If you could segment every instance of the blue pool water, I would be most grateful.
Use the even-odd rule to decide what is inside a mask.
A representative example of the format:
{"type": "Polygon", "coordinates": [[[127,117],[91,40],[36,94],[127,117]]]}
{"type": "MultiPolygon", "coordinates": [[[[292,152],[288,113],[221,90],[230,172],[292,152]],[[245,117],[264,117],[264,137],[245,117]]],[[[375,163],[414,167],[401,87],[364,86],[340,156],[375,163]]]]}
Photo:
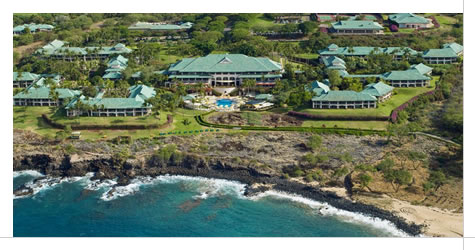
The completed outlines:
{"type": "MultiPolygon", "coordinates": [[[[244,184],[222,180],[177,176],[164,176],[155,178],[142,179],[120,189],[120,193],[112,197],[103,195],[112,187],[107,185],[92,185],[93,181],[86,177],[65,181],[51,187],[36,189],[37,193],[32,196],[14,199],[14,236],[169,236],[225,236],[229,237],[250,236],[265,236],[269,237],[282,236],[340,237],[375,236],[401,236],[400,232],[387,222],[340,210],[329,207],[321,208],[323,204],[296,196],[272,191],[258,197],[250,198],[242,196],[244,184]]],[[[23,173],[14,177],[14,188],[35,178],[23,173]]]]}
{"type": "Polygon", "coordinates": [[[218,99],[216,102],[217,106],[223,106],[230,107],[234,102],[230,99],[218,99]]]}

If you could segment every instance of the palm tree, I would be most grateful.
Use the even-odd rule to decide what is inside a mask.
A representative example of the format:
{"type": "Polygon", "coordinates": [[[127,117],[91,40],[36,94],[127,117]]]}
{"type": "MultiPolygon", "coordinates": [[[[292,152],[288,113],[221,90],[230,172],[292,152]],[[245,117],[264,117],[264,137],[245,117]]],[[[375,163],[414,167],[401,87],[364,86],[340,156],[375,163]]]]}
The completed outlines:
{"type": "Polygon", "coordinates": [[[247,88],[247,94],[249,94],[251,88],[254,88],[256,84],[256,80],[254,79],[246,79],[245,81],[244,79],[242,86],[245,88],[247,88]]]}

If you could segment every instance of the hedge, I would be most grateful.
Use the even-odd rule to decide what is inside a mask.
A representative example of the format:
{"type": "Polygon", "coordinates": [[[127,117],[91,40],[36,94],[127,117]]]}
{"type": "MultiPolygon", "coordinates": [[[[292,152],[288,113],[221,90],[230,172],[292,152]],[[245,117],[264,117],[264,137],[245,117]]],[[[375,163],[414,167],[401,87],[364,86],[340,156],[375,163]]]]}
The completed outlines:
{"type": "Polygon", "coordinates": [[[388,121],[390,117],[386,116],[347,116],[325,115],[319,115],[300,112],[293,111],[289,111],[287,114],[292,116],[299,117],[304,119],[317,120],[333,120],[331,121],[337,120],[342,121],[346,120],[361,121],[388,121]]]}
{"type": "MultiPolygon", "coordinates": [[[[154,129],[162,129],[167,127],[173,123],[173,116],[169,114],[167,116],[167,122],[163,124],[150,124],[146,125],[138,124],[125,124],[103,125],[96,125],[98,124],[90,125],[72,124],[70,129],[77,130],[131,130],[154,129]]],[[[44,122],[54,128],[63,129],[67,126],[53,120],[45,114],[42,114],[42,118],[44,122]]]]}
{"type": "Polygon", "coordinates": [[[196,121],[202,126],[218,128],[231,129],[247,130],[262,131],[285,131],[308,132],[312,132],[338,134],[363,135],[370,135],[374,134],[385,135],[388,133],[386,131],[374,130],[367,129],[345,128],[327,128],[305,127],[275,127],[253,126],[238,126],[222,124],[216,124],[207,122],[203,120],[203,114],[201,115],[195,116],[196,121]]]}
{"type": "Polygon", "coordinates": [[[435,95],[433,94],[437,91],[433,90],[432,90],[413,97],[411,99],[404,103],[399,106],[393,110],[390,117],[391,121],[391,122],[396,123],[398,118],[398,114],[399,112],[404,110],[405,109],[411,104],[417,100],[422,96],[428,96],[435,95]]]}

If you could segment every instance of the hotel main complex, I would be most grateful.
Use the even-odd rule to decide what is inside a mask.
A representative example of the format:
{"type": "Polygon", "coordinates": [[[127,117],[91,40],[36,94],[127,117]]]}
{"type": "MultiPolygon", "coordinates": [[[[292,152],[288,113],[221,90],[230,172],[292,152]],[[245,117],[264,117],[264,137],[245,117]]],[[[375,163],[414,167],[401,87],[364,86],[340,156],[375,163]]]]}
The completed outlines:
{"type": "Polygon", "coordinates": [[[253,57],[240,54],[210,54],[206,56],[195,58],[186,58],[174,64],[167,70],[162,73],[169,76],[170,83],[177,82],[182,82],[186,84],[203,83],[207,84],[213,87],[219,87],[223,86],[230,87],[238,87],[247,79],[252,79],[256,80],[256,85],[261,86],[274,86],[276,80],[282,78],[283,69],[282,65],[265,57],[253,57]]]}

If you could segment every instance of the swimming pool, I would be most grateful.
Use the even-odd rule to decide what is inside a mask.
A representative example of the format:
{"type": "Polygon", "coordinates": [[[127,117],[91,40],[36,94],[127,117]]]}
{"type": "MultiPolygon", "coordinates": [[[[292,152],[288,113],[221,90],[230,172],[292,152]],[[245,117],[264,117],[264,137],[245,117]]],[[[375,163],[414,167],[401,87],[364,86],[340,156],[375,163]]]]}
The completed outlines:
{"type": "Polygon", "coordinates": [[[216,102],[217,106],[221,106],[230,107],[234,102],[233,100],[229,99],[218,99],[216,102]]]}

